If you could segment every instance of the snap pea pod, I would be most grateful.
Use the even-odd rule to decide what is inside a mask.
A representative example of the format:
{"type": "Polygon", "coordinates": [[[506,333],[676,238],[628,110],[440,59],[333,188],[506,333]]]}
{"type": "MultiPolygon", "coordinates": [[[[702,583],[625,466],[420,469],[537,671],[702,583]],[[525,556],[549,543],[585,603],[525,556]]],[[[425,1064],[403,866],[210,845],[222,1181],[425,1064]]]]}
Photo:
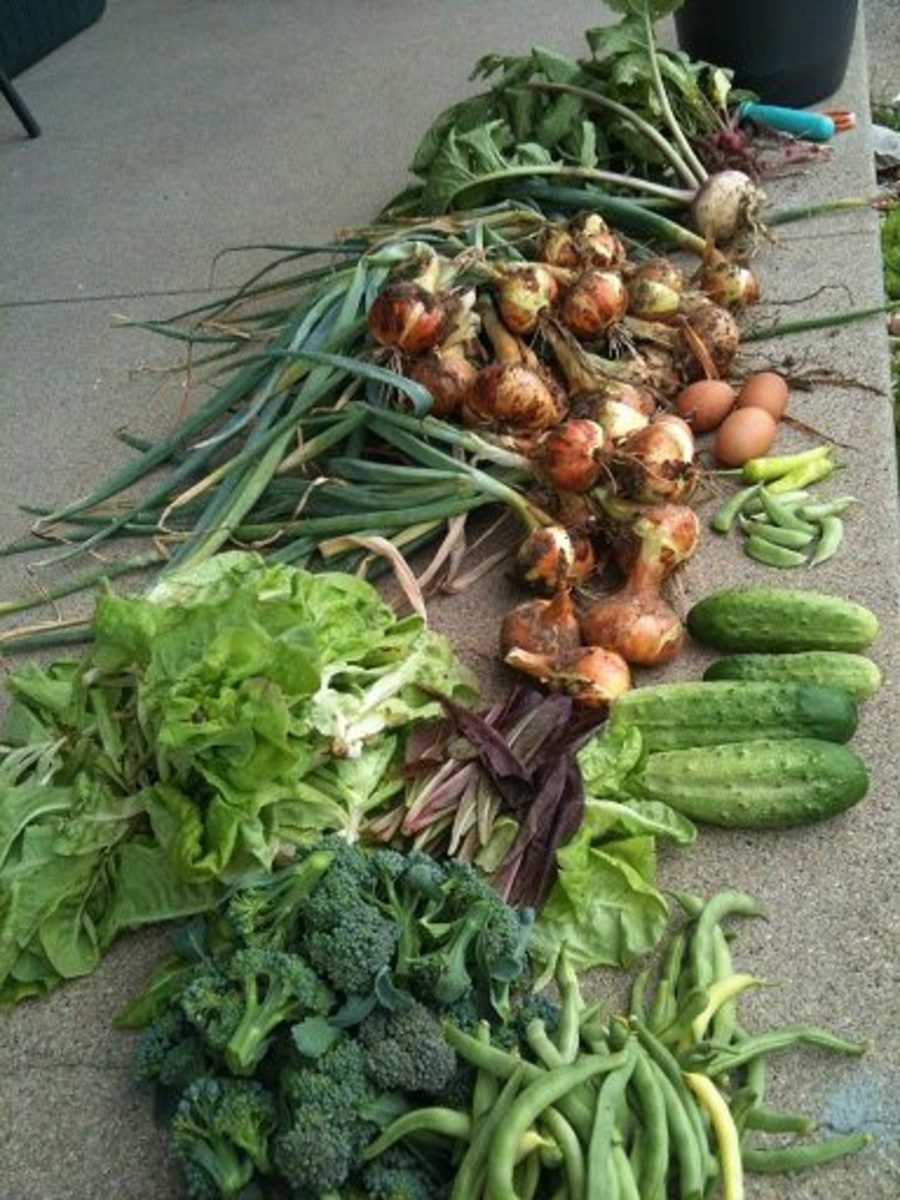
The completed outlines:
{"type": "Polygon", "coordinates": [[[871,1144],[873,1138],[867,1133],[859,1131],[834,1137],[815,1143],[803,1143],[785,1147],[766,1149],[746,1147],[742,1152],[743,1164],[748,1172],[760,1174],[784,1173],[798,1171],[825,1164],[861,1151],[871,1144]]]}
{"type": "Polygon", "coordinates": [[[812,464],[817,464],[823,459],[830,458],[832,452],[830,445],[822,445],[806,451],[788,455],[759,457],[751,459],[743,465],[741,474],[744,480],[750,483],[766,483],[777,480],[812,464]]]}
{"type": "Polygon", "coordinates": [[[784,569],[798,567],[806,565],[807,561],[806,557],[797,551],[781,546],[762,538],[755,536],[749,536],[744,545],[745,553],[753,559],[766,565],[784,569]]]}
{"type": "Polygon", "coordinates": [[[770,493],[777,495],[781,493],[804,489],[807,485],[821,481],[829,477],[837,469],[833,458],[829,456],[823,456],[817,460],[808,462],[799,466],[794,470],[782,476],[768,485],[770,493]]]}
{"type": "MultiPolygon", "coordinates": [[[[792,509],[810,499],[810,491],[798,490],[779,494],[778,500],[782,507],[792,509]]],[[[753,516],[764,513],[763,501],[758,491],[756,495],[744,505],[743,512],[744,516],[753,516]]]]}
{"type": "Polygon", "coordinates": [[[715,513],[710,523],[711,528],[717,533],[726,534],[730,531],[736,518],[757,495],[761,486],[757,485],[742,489],[732,495],[715,513]]]}
{"type": "Polygon", "coordinates": [[[513,1178],[516,1150],[521,1137],[543,1112],[572,1090],[601,1074],[617,1069],[625,1060],[624,1052],[611,1055],[585,1055],[576,1063],[542,1073],[541,1078],[527,1085],[516,1098],[505,1120],[496,1131],[488,1162],[487,1182],[493,1200],[516,1200],[513,1178]]]}
{"type": "Polygon", "coordinates": [[[857,498],[849,495],[834,498],[828,501],[823,501],[816,503],[804,504],[798,507],[797,513],[802,519],[812,521],[820,521],[829,516],[840,516],[853,505],[861,502],[857,498]]]}
{"type": "Polygon", "coordinates": [[[763,508],[772,524],[785,529],[791,529],[813,535],[818,531],[816,526],[798,517],[792,507],[782,502],[768,488],[762,488],[760,492],[763,508]]]}
{"type": "Polygon", "coordinates": [[[841,518],[835,515],[829,515],[822,519],[820,540],[810,560],[810,566],[820,565],[834,556],[843,540],[844,528],[841,518]]]}
{"type": "Polygon", "coordinates": [[[863,1054],[867,1048],[866,1043],[849,1041],[818,1027],[797,1025],[749,1037],[726,1050],[713,1049],[700,1042],[691,1059],[702,1063],[702,1069],[712,1078],[748,1063],[760,1056],[785,1049],[798,1044],[805,1044],[855,1056],[863,1054]]]}
{"type": "Polygon", "coordinates": [[[647,1057],[642,1054],[637,1056],[630,1084],[634,1092],[635,1106],[641,1115],[645,1132],[639,1171],[637,1178],[640,1195],[648,1200],[663,1200],[665,1193],[665,1184],[669,1161],[669,1134],[665,1103],[661,1089],[647,1057]]]}
{"type": "Polygon", "coordinates": [[[746,1129],[770,1133],[795,1133],[807,1135],[815,1131],[817,1124],[816,1120],[808,1115],[779,1110],[761,1103],[749,1109],[744,1123],[746,1129]]]}
{"type": "Polygon", "coordinates": [[[777,545],[794,549],[798,549],[808,546],[816,534],[797,529],[787,528],[742,517],[738,520],[741,528],[749,536],[755,536],[777,545]]]}
{"type": "Polygon", "coordinates": [[[587,1158],[587,1193],[589,1197],[614,1195],[618,1189],[618,1175],[614,1167],[611,1153],[618,1106],[631,1078],[637,1059],[637,1044],[634,1038],[630,1038],[625,1047],[626,1060],[620,1068],[606,1077],[599,1090],[587,1158]]]}

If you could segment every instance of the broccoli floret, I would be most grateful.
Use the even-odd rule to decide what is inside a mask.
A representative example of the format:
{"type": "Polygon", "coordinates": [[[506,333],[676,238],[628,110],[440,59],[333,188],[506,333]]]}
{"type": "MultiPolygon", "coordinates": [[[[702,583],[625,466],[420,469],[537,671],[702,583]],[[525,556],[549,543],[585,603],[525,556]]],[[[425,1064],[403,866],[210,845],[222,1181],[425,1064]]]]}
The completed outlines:
{"type": "Polygon", "coordinates": [[[392,965],[397,939],[396,927],[373,907],[363,903],[344,903],[341,909],[335,912],[330,927],[311,929],[302,940],[303,949],[310,961],[336,990],[347,995],[364,995],[372,989],[377,974],[383,969],[392,965]]]}
{"type": "Polygon", "coordinates": [[[239,1075],[250,1075],[268,1050],[275,1032],[282,1023],[296,1021],[308,1014],[324,1014],[330,1010],[332,999],[330,992],[307,963],[299,956],[269,949],[254,948],[237,951],[232,957],[227,968],[229,978],[240,990],[242,997],[242,1014],[225,1047],[225,1058],[230,1070],[239,1075]]]}
{"type": "Polygon", "coordinates": [[[456,1054],[444,1038],[441,1025],[423,1005],[414,1002],[408,1007],[391,1012],[377,1011],[362,1023],[358,1032],[359,1040],[366,1052],[367,1071],[378,1089],[388,1091],[396,1090],[433,1095],[442,1092],[454,1077],[457,1067],[456,1054]]]}
{"type": "Polygon", "coordinates": [[[437,1182],[424,1163],[419,1161],[408,1149],[401,1145],[393,1147],[367,1166],[361,1177],[361,1185],[367,1200],[444,1200],[448,1189],[444,1184],[437,1182]]]}
{"type": "Polygon", "coordinates": [[[363,1151],[373,1135],[373,1126],[363,1114],[375,1096],[366,1078],[365,1057],[362,1049],[352,1038],[344,1037],[311,1066],[289,1066],[281,1072],[280,1093],[285,1109],[285,1115],[274,1143],[273,1158],[277,1171],[300,1193],[316,1195],[340,1189],[360,1163],[363,1151]]]}
{"type": "Polygon", "coordinates": [[[530,1022],[535,1019],[542,1020],[548,1033],[552,1034],[557,1028],[561,1009],[546,990],[540,992],[526,992],[517,1002],[513,1011],[511,1026],[519,1040],[524,1042],[527,1028],[530,1022]]]}
{"type": "Polygon", "coordinates": [[[208,1195],[234,1200],[251,1181],[256,1170],[268,1171],[268,1141],[276,1126],[276,1109],[273,1097],[258,1083],[205,1077],[194,1081],[186,1090],[172,1118],[170,1135],[173,1152],[184,1166],[190,1195],[197,1200],[205,1200],[208,1195]]]}
{"type": "Polygon", "coordinates": [[[223,1050],[239,1023],[243,1012],[240,994],[224,974],[213,968],[201,970],[187,985],[177,999],[181,1010],[187,1020],[201,1036],[209,1047],[217,1051],[223,1050]]]}
{"type": "Polygon", "coordinates": [[[255,946],[283,950],[288,949],[294,937],[298,908],[330,868],[335,858],[335,850],[322,847],[314,850],[300,861],[248,886],[240,887],[230,896],[225,906],[225,917],[239,943],[249,947],[255,946]]]}
{"type": "Polygon", "coordinates": [[[132,1078],[136,1085],[159,1084],[164,1087],[183,1088],[209,1070],[203,1041],[188,1023],[179,1008],[169,1008],[159,1015],[143,1033],[138,1042],[132,1064],[132,1078]]]}

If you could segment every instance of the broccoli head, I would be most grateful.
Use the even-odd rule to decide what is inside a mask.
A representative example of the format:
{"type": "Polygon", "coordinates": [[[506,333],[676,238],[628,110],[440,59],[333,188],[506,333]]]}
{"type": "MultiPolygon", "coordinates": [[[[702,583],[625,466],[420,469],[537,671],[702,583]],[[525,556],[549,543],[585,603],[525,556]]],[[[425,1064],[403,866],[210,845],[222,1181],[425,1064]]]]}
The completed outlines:
{"type": "Polygon", "coordinates": [[[312,1064],[304,1065],[291,1064],[282,1071],[278,1085],[285,1113],[273,1146],[273,1159],[276,1170],[301,1194],[318,1195],[340,1189],[360,1164],[363,1151],[372,1137],[373,1127],[363,1114],[375,1097],[366,1076],[364,1051],[352,1038],[344,1037],[312,1064]]]}
{"type": "Polygon", "coordinates": [[[296,955],[270,949],[253,948],[236,951],[227,966],[228,977],[241,996],[242,1013],[225,1046],[226,1063],[233,1074],[250,1075],[265,1055],[279,1026],[287,1022],[293,1022],[308,1014],[323,1014],[329,1011],[332,1001],[331,993],[304,959],[296,955]]]}
{"type": "Polygon", "coordinates": [[[406,1147],[400,1145],[391,1148],[373,1162],[367,1165],[361,1177],[362,1193],[370,1200],[444,1200],[447,1194],[447,1186],[437,1182],[424,1163],[419,1161],[406,1147]]]}
{"type": "Polygon", "coordinates": [[[281,950],[288,949],[294,937],[298,910],[302,901],[315,887],[334,861],[334,851],[325,847],[317,847],[298,862],[282,869],[262,880],[255,880],[251,886],[238,887],[230,896],[224,908],[226,920],[239,944],[249,947],[263,947],[281,950]]]}
{"type": "Polygon", "coordinates": [[[178,996],[178,1003],[185,1018],[200,1035],[208,1047],[215,1051],[222,1051],[240,1022],[243,1011],[240,994],[224,973],[211,966],[207,968],[200,968],[178,996]]]}
{"type": "Polygon", "coordinates": [[[365,1051],[368,1074],[377,1088],[386,1091],[400,1091],[436,1095],[445,1090],[457,1071],[456,1054],[444,1038],[441,1026],[424,1005],[414,1002],[407,1007],[393,1011],[376,1010],[359,1027],[358,1038],[365,1051]]]}
{"type": "Polygon", "coordinates": [[[378,972],[392,965],[397,939],[397,931],[394,925],[369,904],[347,901],[335,912],[328,928],[312,928],[302,937],[301,945],[310,962],[336,990],[346,995],[363,995],[371,991],[378,972]]]}
{"type": "Polygon", "coordinates": [[[132,1079],[137,1086],[155,1084],[168,1088],[182,1088],[209,1071],[203,1040],[189,1024],[179,1008],[170,1008],[163,1011],[143,1032],[138,1042],[132,1063],[132,1079]]]}
{"type": "Polygon", "coordinates": [[[276,1110],[274,1098],[259,1084],[253,1081],[225,1080],[207,1076],[194,1081],[185,1091],[172,1119],[170,1137],[174,1154],[184,1166],[186,1179],[192,1200],[206,1200],[207,1196],[219,1197],[223,1200],[235,1200],[253,1178],[256,1171],[269,1171],[268,1142],[276,1126],[276,1110]]]}

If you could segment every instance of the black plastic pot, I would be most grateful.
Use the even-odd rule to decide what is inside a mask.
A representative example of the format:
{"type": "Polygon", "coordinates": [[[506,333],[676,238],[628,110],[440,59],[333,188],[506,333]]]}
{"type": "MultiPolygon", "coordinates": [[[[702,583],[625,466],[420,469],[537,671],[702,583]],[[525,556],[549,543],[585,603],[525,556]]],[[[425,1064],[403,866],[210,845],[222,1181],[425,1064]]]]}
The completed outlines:
{"type": "Polygon", "coordinates": [[[826,99],[838,88],[845,74],[853,38],[858,0],[688,0],[675,16],[679,46],[692,57],[735,70],[735,85],[753,90],[765,102],[801,107],[826,99]]]}

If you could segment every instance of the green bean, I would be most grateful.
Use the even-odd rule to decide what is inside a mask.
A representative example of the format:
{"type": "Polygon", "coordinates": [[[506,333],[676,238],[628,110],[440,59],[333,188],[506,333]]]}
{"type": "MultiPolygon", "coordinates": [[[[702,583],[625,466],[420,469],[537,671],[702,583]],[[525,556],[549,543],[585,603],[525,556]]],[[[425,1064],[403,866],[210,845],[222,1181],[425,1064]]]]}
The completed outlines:
{"type": "Polygon", "coordinates": [[[832,558],[837,551],[843,539],[844,527],[842,519],[834,514],[823,518],[821,525],[821,536],[818,544],[810,560],[810,566],[816,566],[832,558]]]}
{"type": "Polygon", "coordinates": [[[691,989],[687,994],[682,1002],[672,1023],[658,1034],[660,1041],[667,1046],[679,1046],[683,1040],[690,1032],[693,1021],[706,1009],[709,1003],[709,989],[705,986],[699,986],[691,989]]]}
{"type": "Polygon", "coordinates": [[[526,1041],[533,1052],[545,1067],[552,1068],[566,1064],[558,1048],[548,1035],[544,1021],[538,1017],[529,1022],[525,1032],[526,1041]]]}
{"type": "Polygon", "coordinates": [[[866,1043],[852,1042],[817,1027],[797,1025],[750,1037],[727,1050],[713,1053],[702,1067],[708,1075],[715,1076],[749,1063],[760,1056],[791,1047],[797,1044],[807,1044],[840,1053],[862,1055],[868,1047],[866,1043]]]}
{"type": "Polygon", "coordinates": [[[669,1142],[667,1116],[663,1095],[649,1060],[644,1054],[639,1054],[636,1060],[631,1082],[637,1109],[641,1115],[646,1133],[638,1182],[640,1194],[648,1200],[661,1200],[665,1193],[665,1183],[669,1162],[669,1142]]]}
{"type": "Polygon", "coordinates": [[[744,544],[744,550],[747,555],[755,560],[764,564],[782,569],[799,567],[806,565],[807,559],[803,554],[755,536],[750,536],[744,544]]]}
{"type": "Polygon", "coordinates": [[[493,1200],[516,1200],[512,1179],[517,1145],[521,1137],[541,1114],[572,1090],[600,1074],[616,1069],[624,1060],[624,1054],[606,1056],[596,1055],[583,1056],[577,1063],[542,1073],[542,1077],[524,1088],[516,1098],[505,1120],[496,1131],[488,1163],[488,1184],[493,1200]]]}
{"type": "MultiPolygon", "coordinates": [[[[692,1123],[680,1096],[665,1072],[653,1060],[647,1058],[662,1093],[671,1141],[679,1167],[679,1200],[701,1200],[706,1177],[704,1157],[692,1123]]],[[[706,1141],[704,1134],[703,1141],[704,1150],[706,1141]]]]}
{"type": "Polygon", "coordinates": [[[471,1135],[472,1123],[469,1114],[443,1107],[420,1108],[404,1114],[392,1122],[365,1150],[363,1158],[370,1159],[378,1156],[402,1138],[423,1132],[434,1133],[457,1140],[467,1141],[471,1135]]]}
{"type": "Polygon", "coordinates": [[[574,1061],[578,1053],[580,1037],[580,1016],[583,1006],[577,974],[572,965],[564,945],[557,960],[556,981],[561,996],[561,1005],[556,1040],[560,1054],[565,1062],[570,1063],[574,1061]]]}
{"type": "MultiPolygon", "coordinates": [[[[782,507],[791,510],[795,507],[810,499],[810,493],[804,489],[790,492],[783,492],[779,495],[778,499],[782,507]]],[[[758,493],[744,506],[743,514],[748,517],[765,513],[762,496],[758,493]]]]}
{"type": "Polygon", "coordinates": [[[803,519],[811,521],[819,521],[829,516],[840,516],[851,506],[860,502],[855,496],[847,495],[827,501],[802,505],[797,511],[799,516],[803,519]]]}
{"type": "MultiPolygon", "coordinates": [[[[472,1097],[471,1110],[473,1126],[486,1114],[491,1111],[496,1101],[499,1089],[496,1075],[484,1069],[479,1069],[476,1074],[472,1097]]],[[[490,1044],[490,1028],[487,1022],[481,1022],[475,1032],[475,1037],[484,1044],[490,1044]]]]}
{"type": "MultiPolygon", "coordinates": [[[[737,1021],[737,1000],[728,1000],[719,1007],[712,1019],[711,1038],[714,1042],[727,1045],[732,1041],[737,1021]]],[[[733,972],[732,958],[727,938],[721,926],[717,924],[712,932],[712,950],[714,977],[717,982],[729,977],[733,972]]]]}
{"type": "Polygon", "coordinates": [[[750,1109],[745,1120],[745,1128],[770,1133],[795,1133],[807,1135],[815,1131],[817,1124],[816,1120],[808,1115],[779,1110],[763,1104],[758,1104],[750,1109]]]}
{"type": "MultiPolygon", "coordinates": [[[[522,1068],[524,1081],[529,1084],[545,1080],[550,1073],[536,1064],[522,1061],[515,1055],[493,1046],[486,1045],[449,1022],[443,1026],[445,1038],[461,1058],[476,1067],[490,1072],[500,1079],[508,1079],[517,1069],[522,1068]]],[[[588,1139],[592,1118],[592,1109],[582,1102],[577,1095],[569,1095],[560,1100],[558,1106],[583,1139],[588,1139]]]]}
{"type": "Polygon", "coordinates": [[[630,1037],[625,1051],[627,1056],[623,1066],[606,1077],[599,1091],[588,1150],[587,1165],[587,1193],[589,1197],[599,1196],[604,1198],[615,1193],[617,1180],[612,1163],[611,1151],[616,1120],[616,1112],[619,1102],[624,1095],[637,1061],[637,1042],[630,1037]]]}
{"type": "Polygon", "coordinates": [[[775,495],[805,488],[809,484],[821,481],[829,477],[836,468],[835,460],[829,456],[823,456],[817,460],[805,463],[799,466],[794,470],[784,475],[769,485],[770,492],[775,495]]]}
{"type": "Polygon", "coordinates": [[[705,904],[697,920],[690,946],[690,962],[693,980],[696,985],[705,986],[712,982],[714,975],[713,948],[713,930],[724,918],[731,915],[762,916],[763,911],[757,901],[746,893],[736,890],[727,890],[716,894],[705,904]]]}
{"type": "Polygon", "coordinates": [[[636,1181],[628,1157],[620,1144],[614,1144],[612,1151],[613,1164],[618,1184],[620,1200],[641,1200],[636,1181]]]}
{"type": "Polygon", "coordinates": [[[633,980],[629,995],[628,1010],[630,1015],[634,1015],[643,1020],[646,1016],[646,1007],[645,1003],[646,993],[650,978],[650,969],[645,969],[637,974],[633,980]]]}
{"type": "Polygon", "coordinates": [[[585,1185],[586,1175],[586,1167],[583,1149],[579,1139],[573,1128],[557,1110],[551,1106],[542,1114],[542,1121],[562,1152],[563,1168],[567,1183],[570,1197],[574,1200],[583,1200],[592,1193],[586,1191],[585,1185]]]}
{"type": "Polygon", "coordinates": [[[655,1033],[672,1023],[677,1015],[677,1007],[675,1001],[675,989],[681,970],[684,955],[686,940],[684,932],[677,932],[670,940],[662,966],[656,993],[647,1018],[647,1026],[655,1033]]]}
{"type": "Polygon", "coordinates": [[[760,492],[763,508],[771,523],[785,529],[791,529],[811,534],[816,534],[816,526],[799,518],[790,506],[783,503],[766,488],[762,488],[760,492]]]}
{"type": "Polygon", "coordinates": [[[475,1130],[468,1148],[458,1165],[450,1200],[469,1200],[483,1191],[483,1178],[496,1129],[506,1117],[520,1091],[525,1075],[523,1064],[507,1079],[497,1098],[495,1105],[475,1130]]]}
{"type": "Polygon", "coordinates": [[[779,526],[758,521],[754,519],[741,517],[740,522],[741,529],[750,536],[757,536],[776,545],[796,549],[809,545],[815,535],[811,532],[806,532],[796,529],[784,528],[779,526]]]}
{"type": "MultiPolygon", "coordinates": [[[[516,1191],[521,1200],[534,1200],[537,1194],[540,1183],[541,1169],[541,1159],[537,1153],[531,1153],[518,1165],[516,1173],[516,1191]]],[[[469,1193],[467,1199],[468,1200],[476,1193],[469,1193]]]]}
{"type": "Polygon", "coordinates": [[[872,1143],[872,1136],[867,1133],[858,1131],[813,1143],[804,1143],[786,1147],[766,1149],[746,1148],[742,1151],[743,1165],[748,1172],[762,1174],[798,1171],[824,1164],[859,1152],[872,1143]]]}
{"type": "Polygon", "coordinates": [[[759,493],[759,484],[735,492],[715,513],[710,523],[712,530],[721,534],[727,534],[731,529],[736,519],[746,506],[759,493]]]}
{"type": "Polygon", "coordinates": [[[700,1110],[694,1097],[684,1082],[680,1066],[674,1056],[652,1033],[642,1022],[633,1022],[635,1031],[642,1046],[655,1066],[664,1074],[680,1100],[691,1126],[695,1140],[700,1152],[704,1175],[709,1175],[715,1166],[709,1151],[707,1135],[700,1110]]]}
{"type": "Polygon", "coordinates": [[[707,1076],[694,1073],[686,1073],[684,1077],[686,1084],[696,1096],[700,1105],[708,1115],[716,1141],[722,1178],[722,1200],[744,1200],[743,1176],[739,1136],[730,1111],[723,1096],[707,1076]]]}

